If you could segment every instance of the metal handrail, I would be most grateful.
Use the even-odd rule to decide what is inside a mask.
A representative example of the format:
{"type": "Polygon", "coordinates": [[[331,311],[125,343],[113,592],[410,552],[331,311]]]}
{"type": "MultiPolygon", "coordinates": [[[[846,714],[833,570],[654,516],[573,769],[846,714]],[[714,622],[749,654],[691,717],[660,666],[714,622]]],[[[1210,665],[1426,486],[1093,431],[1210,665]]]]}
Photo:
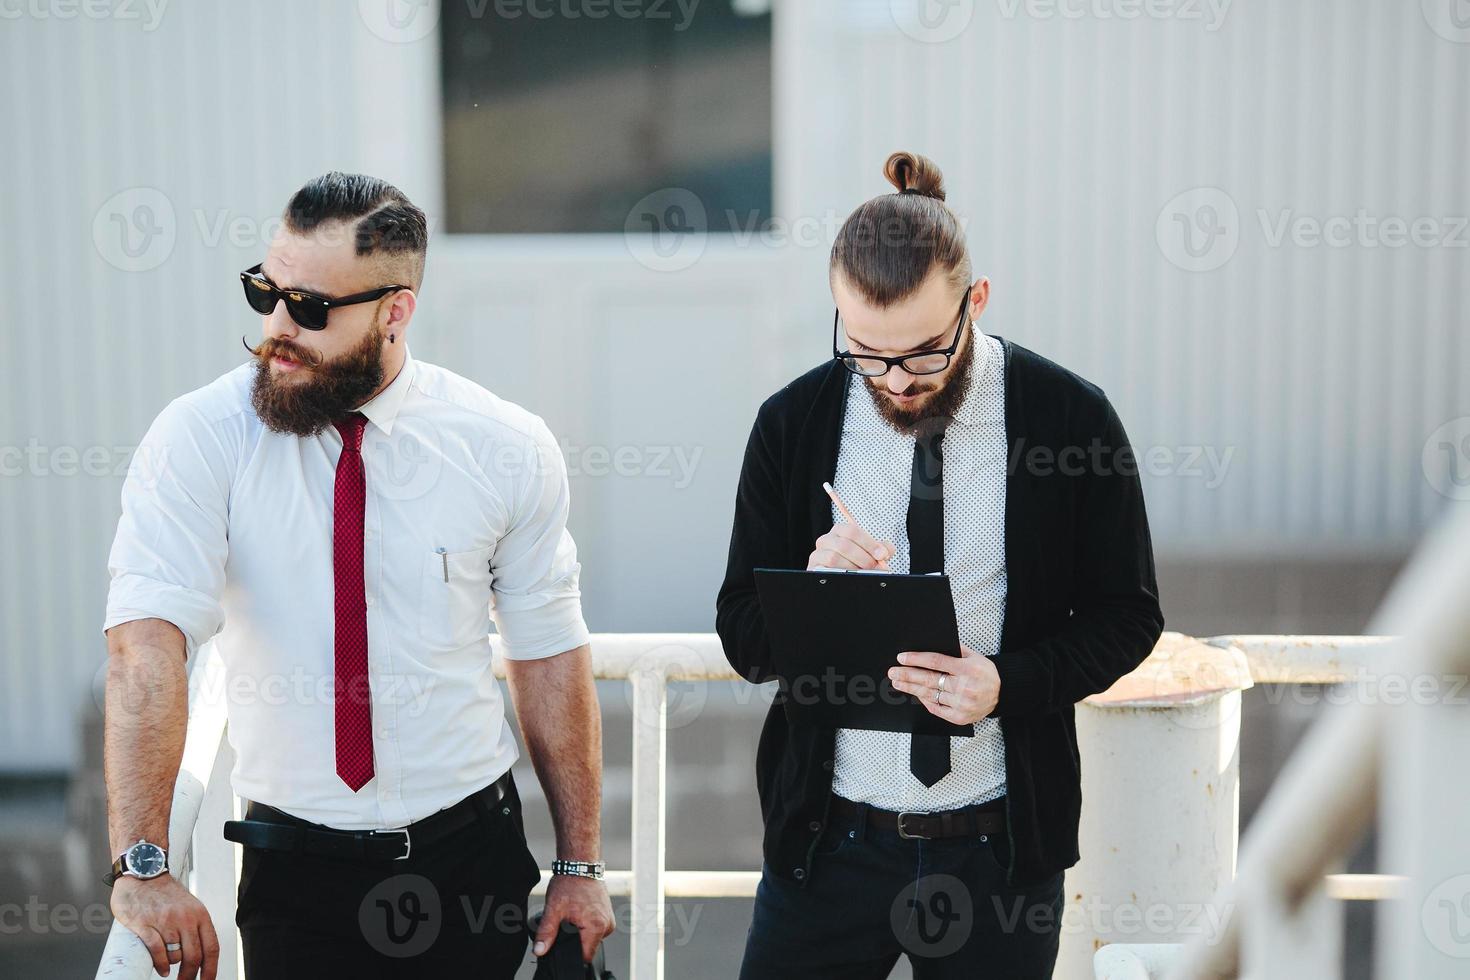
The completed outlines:
{"type": "MultiPolygon", "coordinates": [[[[753,871],[668,870],[665,866],[667,791],[665,768],[668,682],[742,681],[725,657],[717,635],[707,633],[676,634],[596,634],[592,642],[592,670],[598,680],[628,679],[633,687],[633,792],[632,869],[608,872],[609,892],[629,898],[635,912],[630,938],[630,977],[640,980],[662,976],[664,902],[670,898],[753,897],[760,873],[753,871]]],[[[190,722],[170,823],[170,839],[178,875],[187,885],[192,856],[189,850],[204,793],[215,780],[228,779],[228,772],[216,771],[215,760],[224,732],[225,702],[205,693],[223,691],[223,667],[211,644],[203,648],[191,673],[190,722]]],[[[1255,680],[1273,683],[1331,683],[1345,680],[1393,647],[1387,638],[1327,636],[1240,636],[1213,637],[1204,642],[1240,649],[1255,680]]],[[[96,976],[140,980],[152,974],[151,960],[143,943],[121,925],[114,923],[96,976]]],[[[504,661],[494,636],[496,676],[504,677],[504,661]]],[[[221,963],[221,978],[233,974],[234,963],[221,963]]],[[[226,846],[210,837],[210,846],[226,846]]],[[[546,873],[537,891],[545,890],[546,873]]]]}

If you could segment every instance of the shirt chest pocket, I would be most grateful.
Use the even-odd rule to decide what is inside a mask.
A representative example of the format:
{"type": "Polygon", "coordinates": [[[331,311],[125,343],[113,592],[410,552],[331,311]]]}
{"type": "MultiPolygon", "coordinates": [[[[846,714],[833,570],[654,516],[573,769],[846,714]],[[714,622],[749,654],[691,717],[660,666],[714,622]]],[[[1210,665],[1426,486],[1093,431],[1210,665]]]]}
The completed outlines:
{"type": "Polygon", "coordinates": [[[430,650],[458,649],[485,641],[489,630],[489,605],[491,596],[492,574],[490,563],[494,553],[493,546],[456,552],[437,549],[427,553],[423,560],[418,613],[420,639],[430,650]]]}

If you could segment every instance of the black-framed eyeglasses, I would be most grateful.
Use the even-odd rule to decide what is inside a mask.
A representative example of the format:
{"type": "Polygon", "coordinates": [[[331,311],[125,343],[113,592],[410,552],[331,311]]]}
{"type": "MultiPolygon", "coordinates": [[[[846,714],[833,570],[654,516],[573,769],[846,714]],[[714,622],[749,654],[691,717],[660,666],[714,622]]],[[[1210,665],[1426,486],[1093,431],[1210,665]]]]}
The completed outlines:
{"type": "Polygon", "coordinates": [[[262,274],[263,263],[239,273],[247,301],[253,310],[262,315],[270,315],[278,302],[284,301],[289,314],[298,325],[307,330],[318,331],[326,328],[330,309],[374,301],[392,292],[411,288],[403,285],[390,285],[343,297],[332,298],[305,291],[280,289],[262,274]]]}
{"type": "Polygon", "coordinates": [[[838,351],[838,338],[840,308],[834,312],[833,342],[833,356],[851,373],[870,378],[884,377],[894,366],[899,366],[907,373],[913,375],[928,375],[942,372],[947,368],[958,347],[969,305],[969,292],[967,288],[961,303],[954,339],[949,347],[941,350],[923,351],[895,357],[876,355],[857,355],[849,351],[838,351]]]}

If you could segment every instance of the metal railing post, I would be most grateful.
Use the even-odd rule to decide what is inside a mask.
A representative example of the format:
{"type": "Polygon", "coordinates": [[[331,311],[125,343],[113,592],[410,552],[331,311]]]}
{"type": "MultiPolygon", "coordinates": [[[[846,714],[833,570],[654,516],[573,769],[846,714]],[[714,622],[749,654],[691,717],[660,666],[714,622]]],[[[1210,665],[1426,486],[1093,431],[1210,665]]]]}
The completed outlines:
{"type": "Polygon", "coordinates": [[[630,980],[663,980],[665,873],[666,735],[667,691],[665,673],[656,667],[631,671],[628,676],[633,689],[632,779],[633,783],[631,868],[630,980]]]}

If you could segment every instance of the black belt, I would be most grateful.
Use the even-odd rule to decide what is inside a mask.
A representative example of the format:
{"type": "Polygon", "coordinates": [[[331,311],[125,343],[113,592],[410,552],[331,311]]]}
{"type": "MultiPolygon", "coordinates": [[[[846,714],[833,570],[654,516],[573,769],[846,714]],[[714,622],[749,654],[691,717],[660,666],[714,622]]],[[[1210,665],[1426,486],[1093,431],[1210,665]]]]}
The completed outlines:
{"type": "Polygon", "coordinates": [[[866,810],[866,821],[869,827],[896,833],[904,839],[937,839],[999,834],[1005,830],[1005,796],[981,804],[954,810],[931,812],[908,811],[896,812],[883,810],[848,800],[833,794],[831,810],[834,817],[853,817],[861,810],[866,810]]]}
{"type": "Polygon", "coordinates": [[[509,771],[493,783],[455,804],[404,827],[385,830],[346,831],[311,823],[264,804],[249,802],[244,820],[227,821],[224,825],[224,839],[259,849],[294,852],[349,860],[382,861],[407,859],[415,846],[426,847],[486,817],[512,789],[509,771]]]}

